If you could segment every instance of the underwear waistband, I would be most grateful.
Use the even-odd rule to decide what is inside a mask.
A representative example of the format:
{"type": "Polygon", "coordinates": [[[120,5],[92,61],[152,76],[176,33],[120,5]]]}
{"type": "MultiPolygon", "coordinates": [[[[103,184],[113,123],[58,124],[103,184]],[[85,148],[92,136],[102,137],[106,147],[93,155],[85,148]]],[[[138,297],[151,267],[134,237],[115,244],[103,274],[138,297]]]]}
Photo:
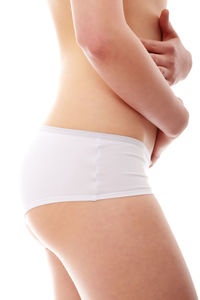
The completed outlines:
{"type": "Polygon", "coordinates": [[[103,132],[90,131],[86,130],[78,129],[66,128],[42,124],[41,126],[40,124],[39,130],[42,131],[53,132],[63,134],[68,134],[80,136],[84,136],[97,138],[101,138],[110,140],[114,140],[119,141],[131,143],[135,145],[138,145],[143,147],[146,155],[147,155],[149,162],[151,158],[151,156],[150,152],[144,142],[136,138],[115,134],[103,132]]]}

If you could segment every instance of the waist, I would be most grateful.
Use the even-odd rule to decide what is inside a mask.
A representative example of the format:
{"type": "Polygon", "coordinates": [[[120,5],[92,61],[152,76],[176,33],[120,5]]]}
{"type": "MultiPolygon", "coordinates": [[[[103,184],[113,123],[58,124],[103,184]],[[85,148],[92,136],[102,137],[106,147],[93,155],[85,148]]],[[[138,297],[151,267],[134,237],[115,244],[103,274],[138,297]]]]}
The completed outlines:
{"type": "Polygon", "coordinates": [[[146,119],[139,113],[131,107],[122,99],[105,83],[91,66],[85,66],[81,61],[77,59],[70,59],[70,65],[63,65],[62,68],[57,96],[55,103],[44,124],[61,127],[87,130],[91,131],[102,132],[127,136],[141,140],[146,146],[151,153],[154,145],[157,131],[157,127],[146,119]]]}

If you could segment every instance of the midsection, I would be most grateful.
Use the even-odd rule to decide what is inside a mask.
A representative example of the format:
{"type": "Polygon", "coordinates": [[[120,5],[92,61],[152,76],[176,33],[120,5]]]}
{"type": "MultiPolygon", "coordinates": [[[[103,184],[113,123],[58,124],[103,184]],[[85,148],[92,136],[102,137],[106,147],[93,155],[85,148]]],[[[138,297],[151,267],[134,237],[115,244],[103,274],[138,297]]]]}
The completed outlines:
{"type": "MultiPolygon", "coordinates": [[[[110,88],[94,69],[81,49],[76,43],[72,19],[70,1],[68,0],[48,0],[49,7],[53,18],[60,48],[61,60],[61,68],[57,94],[54,104],[43,124],[61,127],[111,133],[128,136],[139,139],[145,143],[150,152],[152,152],[156,137],[157,127],[131,107],[110,88]]],[[[129,0],[124,2],[124,12],[126,20],[129,26],[138,37],[157,40],[161,40],[161,34],[158,21],[161,12],[166,6],[166,0],[129,0]]]]}

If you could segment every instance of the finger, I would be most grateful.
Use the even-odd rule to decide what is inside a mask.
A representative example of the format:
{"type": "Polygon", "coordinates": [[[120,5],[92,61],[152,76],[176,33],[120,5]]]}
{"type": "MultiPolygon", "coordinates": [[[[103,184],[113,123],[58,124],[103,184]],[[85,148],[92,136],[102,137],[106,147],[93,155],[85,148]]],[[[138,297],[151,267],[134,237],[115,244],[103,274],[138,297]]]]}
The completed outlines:
{"type": "Polygon", "coordinates": [[[155,160],[151,160],[149,167],[150,168],[155,164],[155,160]]]}
{"type": "Polygon", "coordinates": [[[150,52],[159,53],[157,54],[162,53],[166,53],[167,49],[167,42],[163,41],[160,41],[148,39],[140,38],[140,40],[146,49],[150,52]]]}
{"type": "Polygon", "coordinates": [[[159,156],[156,152],[152,151],[154,152],[151,154],[151,166],[155,164],[155,162],[160,158],[160,154],[159,156]]]}
{"type": "Polygon", "coordinates": [[[157,158],[153,156],[151,158],[151,162],[149,166],[150,169],[153,165],[154,165],[158,158],[157,158]]]}
{"type": "Polygon", "coordinates": [[[160,27],[162,31],[164,39],[165,40],[167,40],[173,38],[178,37],[178,35],[176,31],[174,29],[172,25],[169,20],[169,10],[167,9],[163,9],[165,10],[162,10],[159,20],[160,27]]]}
{"type": "Polygon", "coordinates": [[[160,66],[159,65],[159,69],[162,74],[165,78],[166,79],[167,79],[169,74],[168,75],[169,72],[167,68],[160,66]]]}
{"type": "Polygon", "coordinates": [[[159,69],[161,73],[168,83],[170,85],[172,84],[170,80],[169,79],[170,76],[169,69],[164,66],[164,62],[163,60],[162,62],[163,58],[161,60],[161,56],[164,56],[162,55],[150,54],[150,55],[155,63],[156,65],[159,69]],[[163,65],[163,66],[161,65],[162,63],[163,65]]]}
{"type": "Polygon", "coordinates": [[[153,53],[149,53],[151,57],[156,64],[158,66],[162,66],[166,67],[167,63],[166,59],[164,55],[161,55],[153,53]]]}
{"type": "Polygon", "coordinates": [[[167,68],[160,66],[158,67],[163,76],[167,82],[170,86],[173,84],[170,79],[169,70],[167,68]]]}

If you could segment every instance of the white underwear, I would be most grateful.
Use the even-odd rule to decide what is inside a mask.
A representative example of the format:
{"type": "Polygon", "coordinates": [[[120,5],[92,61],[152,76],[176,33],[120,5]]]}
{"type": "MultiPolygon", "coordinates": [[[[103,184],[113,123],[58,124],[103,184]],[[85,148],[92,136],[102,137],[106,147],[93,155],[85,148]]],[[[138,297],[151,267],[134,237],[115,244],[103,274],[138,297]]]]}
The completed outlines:
{"type": "Polygon", "coordinates": [[[28,150],[24,158],[21,166],[20,185],[23,209],[25,213],[32,208],[42,205],[56,202],[75,201],[94,201],[102,199],[136,195],[149,194],[153,193],[148,181],[148,173],[150,162],[150,153],[145,144],[136,138],[114,134],[65,128],[51,126],[42,124],[39,129],[28,150]]]}

